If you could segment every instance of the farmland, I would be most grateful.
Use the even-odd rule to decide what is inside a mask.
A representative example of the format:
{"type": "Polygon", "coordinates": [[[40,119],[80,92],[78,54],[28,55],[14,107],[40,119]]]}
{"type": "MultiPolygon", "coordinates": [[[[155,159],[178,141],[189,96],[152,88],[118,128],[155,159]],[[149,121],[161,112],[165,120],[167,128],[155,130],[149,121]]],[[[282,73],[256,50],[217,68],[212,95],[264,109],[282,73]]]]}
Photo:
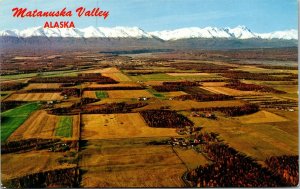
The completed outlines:
{"type": "Polygon", "coordinates": [[[127,90],[129,91],[123,90],[115,90],[111,91],[107,91],[109,97],[113,99],[122,98],[131,98],[148,97],[152,97],[152,95],[148,92],[144,90],[127,90]]]}
{"type": "Polygon", "coordinates": [[[83,150],[83,157],[80,165],[86,172],[83,176],[82,183],[88,187],[109,187],[113,186],[120,187],[135,187],[139,186],[146,187],[155,187],[162,186],[166,187],[175,186],[179,187],[184,186],[184,184],[181,179],[182,174],[184,173],[186,169],[184,165],[172,150],[171,146],[149,146],[144,143],[147,141],[140,139],[129,140],[106,140],[102,141],[94,140],[87,144],[87,148],[83,150]],[[97,155],[99,151],[101,151],[101,156],[97,155]],[[99,174],[103,175],[100,177],[96,176],[99,174]]]}
{"type": "Polygon", "coordinates": [[[60,119],[57,125],[55,133],[56,136],[67,137],[71,137],[72,135],[73,122],[73,118],[72,117],[62,116],[64,117],[60,117],[60,119]]]}
{"type": "Polygon", "coordinates": [[[38,103],[29,103],[11,110],[1,113],[1,141],[4,142],[20,125],[29,117],[31,113],[37,109],[39,105],[38,103]]]}
{"type": "Polygon", "coordinates": [[[227,182],[232,179],[235,186],[295,186],[298,163],[293,160],[298,156],[298,71],[294,68],[297,64],[295,56],[296,49],[275,49],[258,50],[254,49],[241,51],[182,51],[119,56],[90,51],[82,52],[59,52],[59,56],[52,52],[36,53],[32,56],[26,52],[17,52],[3,56],[3,67],[1,71],[1,171],[4,185],[13,188],[26,184],[31,187],[180,187],[208,186],[231,186],[227,182]],[[237,178],[235,170],[241,173],[241,178],[237,178]],[[48,64],[40,64],[41,59],[48,64]],[[247,174],[251,179],[245,179],[247,174]],[[225,169],[226,175],[222,174],[225,169]]]}
{"type": "Polygon", "coordinates": [[[61,93],[22,93],[18,94],[13,94],[8,97],[7,100],[18,101],[43,101],[58,100],[62,100],[63,98],[64,97],[59,94],[61,93]]]}
{"type": "Polygon", "coordinates": [[[83,127],[82,136],[83,139],[101,139],[122,138],[146,137],[174,136],[178,135],[174,129],[156,128],[152,128],[148,127],[141,116],[137,113],[131,113],[129,114],[90,114],[92,115],[87,114],[82,116],[83,127]]]}
{"type": "Polygon", "coordinates": [[[100,99],[107,98],[108,96],[107,92],[103,91],[96,91],[95,94],[96,92],[96,97],[100,99]]]}
{"type": "Polygon", "coordinates": [[[12,141],[17,140],[35,138],[52,138],[56,136],[67,137],[72,137],[73,133],[78,135],[78,131],[76,131],[77,127],[76,124],[78,124],[78,116],[69,117],[52,115],[43,110],[40,110],[33,113],[9,138],[8,140],[12,141]]]}

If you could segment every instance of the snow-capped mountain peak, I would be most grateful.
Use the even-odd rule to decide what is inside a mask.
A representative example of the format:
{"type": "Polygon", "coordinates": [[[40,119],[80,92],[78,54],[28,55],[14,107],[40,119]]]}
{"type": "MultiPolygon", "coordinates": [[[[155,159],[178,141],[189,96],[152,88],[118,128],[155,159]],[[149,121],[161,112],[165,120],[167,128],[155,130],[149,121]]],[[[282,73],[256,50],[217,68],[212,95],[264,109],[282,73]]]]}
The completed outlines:
{"type": "Polygon", "coordinates": [[[245,26],[241,25],[240,25],[234,28],[225,28],[226,31],[232,35],[232,37],[240,39],[258,38],[259,38],[259,36],[253,33],[250,29],[245,26]]]}
{"type": "Polygon", "coordinates": [[[147,32],[137,27],[123,27],[119,26],[111,28],[105,27],[95,27],[91,26],[86,28],[81,29],[73,28],[65,29],[51,28],[35,27],[22,30],[6,30],[0,31],[0,36],[6,36],[26,38],[29,37],[63,37],[86,38],[138,38],[136,39],[145,38],[151,38],[155,37],[166,41],[170,40],[174,40],[194,38],[217,38],[240,39],[249,39],[253,38],[272,39],[276,38],[277,39],[294,40],[298,40],[298,31],[294,29],[290,30],[282,31],[277,31],[269,33],[255,33],[245,26],[240,25],[234,28],[225,28],[207,27],[203,28],[195,27],[182,28],[173,30],[165,30],[161,31],[147,32]]]}
{"type": "Polygon", "coordinates": [[[262,38],[265,39],[275,39],[273,38],[279,39],[283,39],[287,40],[298,39],[298,31],[294,29],[290,29],[292,30],[278,31],[269,33],[265,33],[257,34],[258,35],[262,38]]]}

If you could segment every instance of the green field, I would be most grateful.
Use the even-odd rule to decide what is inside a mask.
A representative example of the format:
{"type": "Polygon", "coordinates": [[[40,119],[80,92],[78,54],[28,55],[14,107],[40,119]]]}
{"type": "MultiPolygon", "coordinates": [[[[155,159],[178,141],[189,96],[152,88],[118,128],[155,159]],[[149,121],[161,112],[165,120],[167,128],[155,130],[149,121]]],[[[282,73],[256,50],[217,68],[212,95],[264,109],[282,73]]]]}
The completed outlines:
{"type": "Polygon", "coordinates": [[[73,118],[70,116],[62,116],[59,121],[55,130],[55,135],[57,136],[68,137],[72,137],[72,132],[73,118]]]}
{"type": "Polygon", "coordinates": [[[180,79],[181,78],[177,78],[163,73],[159,73],[155,74],[149,74],[133,76],[128,76],[134,81],[175,81],[180,79]]]}
{"type": "Polygon", "coordinates": [[[1,142],[5,142],[10,135],[28,118],[31,113],[39,108],[39,103],[35,102],[33,103],[29,103],[10,110],[1,113],[1,142]]]}
{"type": "Polygon", "coordinates": [[[1,76],[0,80],[3,81],[10,80],[21,79],[30,78],[34,77],[38,75],[37,73],[31,73],[27,74],[21,74],[9,75],[1,76]]]}
{"type": "Polygon", "coordinates": [[[148,74],[133,76],[128,76],[134,81],[172,81],[187,80],[191,80],[191,81],[195,80],[212,79],[219,78],[217,79],[222,78],[222,77],[215,74],[205,75],[206,76],[198,75],[190,75],[172,76],[165,73],[157,73],[153,74],[148,74]]]}
{"type": "Polygon", "coordinates": [[[60,71],[46,72],[39,74],[43,77],[49,77],[64,76],[77,76],[78,74],[79,73],[73,70],[67,70],[65,71],[60,71]]]}
{"type": "Polygon", "coordinates": [[[156,90],[152,88],[148,88],[147,91],[154,95],[156,97],[160,99],[165,99],[165,95],[161,93],[156,91],[156,90]]]}
{"type": "Polygon", "coordinates": [[[95,93],[97,98],[100,99],[104,98],[108,98],[108,93],[105,91],[96,91],[95,93]]]}

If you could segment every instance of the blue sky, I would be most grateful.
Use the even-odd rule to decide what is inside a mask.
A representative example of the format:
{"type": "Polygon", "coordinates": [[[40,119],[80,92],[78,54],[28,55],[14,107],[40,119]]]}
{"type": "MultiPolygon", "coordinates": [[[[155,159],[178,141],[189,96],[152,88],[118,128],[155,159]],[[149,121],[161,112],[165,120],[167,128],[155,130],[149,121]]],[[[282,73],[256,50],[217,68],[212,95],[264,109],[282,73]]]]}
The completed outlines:
{"type": "Polygon", "coordinates": [[[298,17],[298,4],[297,0],[0,0],[0,30],[9,29],[23,29],[35,26],[43,26],[45,21],[74,21],[76,27],[81,28],[90,26],[101,27],[128,26],[137,26],[147,31],[151,31],[171,29],[186,27],[204,27],[208,26],[219,27],[234,27],[238,25],[244,25],[256,32],[269,32],[278,30],[297,29],[298,25],[297,19],[298,17]],[[45,11],[48,10],[60,10],[65,7],[69,10],[73,11],[73,18],[61,17],[53,19],[47,18],[13,18],[11,9],[15,7],[23,7],[32,10],[37,9],[45,11]],[[107,19],[91,17],[93,18],[84,17],[78,18],[75,13],[75,9],[81,6],[90,9],[98,6],[102,9],[109,10],[110,14],[107,19]]]}

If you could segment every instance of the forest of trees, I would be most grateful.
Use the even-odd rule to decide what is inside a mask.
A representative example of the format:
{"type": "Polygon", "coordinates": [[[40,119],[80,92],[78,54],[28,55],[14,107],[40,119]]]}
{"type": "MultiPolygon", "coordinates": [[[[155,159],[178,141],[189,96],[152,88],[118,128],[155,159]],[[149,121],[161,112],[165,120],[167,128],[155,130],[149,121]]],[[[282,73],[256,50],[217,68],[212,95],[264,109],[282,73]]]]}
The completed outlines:
{"type": "Polygon", "coordinates": [[[289,183],[289,186],[297,186],[297,185],[299,181],[299,164],[298,159],[299,161],[299,156],[293,155],[291,156],[285,155],[281,156],[273,156],[265,160],[265,162],[266,164],[273,173],[280,176],[288,183],[289,183]]]}
{"type": "Polygon", "coordinates": [[[21,177],[9,180],[7,183],[4,183],[4,187],[5,186],[9,188],[52,188],[50,187],[57,188],[79,188],[80,184],[80,170],[76,167],[72,167],[74,168],[69,168],[59,169],[41,172],[33,174],[31,174],[21,177]]]}
{"type": "Polygon", "coordinates": [[[100,74],[96,75],[92,74],[83,74],[85,75],[71,76],[65,76],[47,77],[39,77],[33,78],[28,81],[30,83],[74,83],[79,84],[85,82],[95,82],[101,84],[114,84],[118,83],[118,82],[109,77],[101,76],[100,74]]]}
{"type": "Polygon", "coordinates": [[[191,111],[206,111],[210,112],[217,111],[224,113],[225,115],[234,117],[235,116],[240,116],[254,113],[259,111],[259,106],[255,104],[246,104],[241,106],[225,107],[217,107],[199,108],[192,108],[191,111]]]}
{"type": "Polygon", "coordinates": [[[228,78],[237,80],[241,79],[250,80],[269,81],[291,81],[297,76],[290,75],[292,76],[278,77],[275,76],[271,74],[273,73],[253,73],[242,71],[228,71],[230,72],[222,73],[221,76],[228,78]]]}
{"type": "Polygon", "coordinates": [[[1,83],[0,87],[0,91],[10,91],[19,90],[28,85],[27,83],[13,82],[4,82],[2,83],[1,83]]]}
{"type": "Polygon", "coordinates": [[[222,94],[197,94],[193,95],[182,95],[174,98],[174,99],[179,100],[191,100],[200,101],[198,102],[202,101],[204,102],[205,101],[217,101],[230,100],[235,99],[231,96],[222,94]]]}
{"type": "Polygon", "coordinates": [[[227,144],[220,140],[217,133],[209,133],[206,132],[202,133],[197,133],[194,138],[200,140],[200,146],[196,150],[201,153],[213,163],[198,166],[196,169],[187,172],[186,179],[191,182],[192,186],[197,187],[277,187],[296,186],[297,184],[284,179],[280,173],[285,172],[281,170],[291,169],[287,175],[292,175],[293,181],[297,181],[295,176],[298,176],[298,156],[272,157],[266,160],[267,167],[263,167],[250,157],[244,154],[239,152],[227,144]],[[271,163],[274,166],[270,166],[271,163]]]}
{"type": "Polygon", "coordinates": [[[166,110],[146,110],[140,112],[143,117],[148,125],[151,127],[170,128],[181,128],[187,126],[192,126],[194,125],[192,121],[189,120],[189,119],[182,115],[177,113],[176,111],[166,110]]]}
{"type": "Polygon", "coordinates": [[[266,92],[270,92],[278,94],[285,94],[286,92],[274,89],[274,88],[269,87],[261,85],[251,84],[249,84],[243,83],[238,80],[234,80],[224,86],[230,88],[231,88],[244,91],[253,91],[266,92]]]}

